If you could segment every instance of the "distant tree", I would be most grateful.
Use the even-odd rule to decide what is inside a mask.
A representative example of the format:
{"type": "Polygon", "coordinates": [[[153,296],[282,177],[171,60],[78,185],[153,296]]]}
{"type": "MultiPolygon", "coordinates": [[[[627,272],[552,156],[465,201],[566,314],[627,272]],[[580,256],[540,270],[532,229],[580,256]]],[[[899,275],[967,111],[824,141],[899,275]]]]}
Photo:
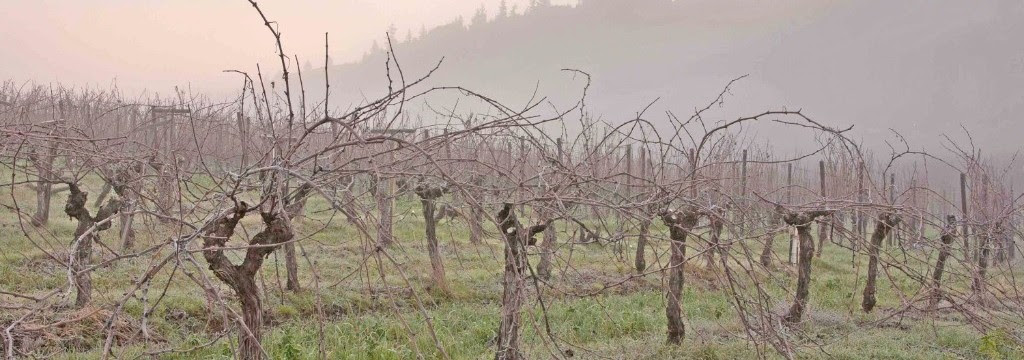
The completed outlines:
{"type": "Polygon", "coordinates": [[[397,34],[397,29],[396,25],[392,23],[387,29],[387,33],[390,38],[395,39],[397,34]]]}
{"type": "Polygon", "coordinates": [[[487,22],[487,18],[485,6],[481,5],[476,11],[474,15],[471,19],[471,26],[474,26],[484,24],[487,22]]]}
{"type": "Polygon", "coordinates": [[[497,17],[500,18],[505,18],[509,16],[509,9],[506,0],[502,0],[500,3],[498,12],[497,17]]]}

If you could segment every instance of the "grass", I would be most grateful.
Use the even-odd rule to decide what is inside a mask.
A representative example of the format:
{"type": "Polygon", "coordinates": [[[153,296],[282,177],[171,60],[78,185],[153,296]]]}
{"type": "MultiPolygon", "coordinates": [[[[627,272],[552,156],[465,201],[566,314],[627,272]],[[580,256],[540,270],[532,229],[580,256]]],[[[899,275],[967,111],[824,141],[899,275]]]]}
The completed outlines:
{"type": "MultiPolygon", "coordinates": [[[[492,359],[491,342],[497,328],[501,294],[502,246],[493,233],[480,245],[468,244],[468,229],[459,221],[442,223],[438,230],[452,293],[442,294],[430,288],[430,263],[425,250],[418,202],[406,197],[398,202],[395,233],[399,241],[389,252],[397,264],[364,255],[368,241],[339,216],[331,220],[324,203],[316,198],[309,202],[309,218],[298,225],[301,233],[299,268],[304,291],[290,294],[279,289],[284,280],[283,251],[269,256],[260,276],[270,325],[265,329],[264,346],[273,359],[315,359],[320,349],[321,328],[319,306],[322,310],[323,347],[329,359],[381,359],[442,358],[429,327],[452,359],[492,359]],[[321,283],[316,291],[311,266],[315,266],[321,283]]],[[[632,260],[619,257],[614,246],[566,244],[559,247],[552,287],[543,287],[546,312],[537,304],[535,292],[525,310],[522,342],[529,358],[549,358],[552,351],[572,350],[576,358],[669,359],[728,359],[757,357],[757,351],[747,342],[730,297],[698,257],[686,266],[687,281],[683,301],[688,335],[682,346],[666,346],[662,277],[658,271],[607,289],[603,288],[633,274],[632,260]],[[553,349],[545,324],[561,345],[559,350],[553,349]]],[[[901,321],[898,326],[880,326],[875,322],[901,303],[896,292],[913,293],[919,285],[899,273],[879,279],[879,311],[864,315],[858,308],[867,259],[832,244],[815,263],[808,319],[787,335],[798,347],[799,358],[862,359],[1024,358],[1024,353],[1001,333],[979,333],[956,316],[901,321]]],[[[155,338],[147,345],[135,331],[144,307],[138,296],[128,301],[124,309],[127,331],[113,352],[120,358],[133,358],[153,349],[175,349],[160,356],[171,359],[230,359],[234,333],[217,339],[226,324],[208,310],[202,290],[183,273],[205,271],[205,262],[197,255],[199,267],[173,262],[155,277],[147,299],[151,306],[160,298],[148,320],[155,338]]],[[[0,283],[5,291],[38,295],[66,285],[65,269],[48,258],[48,253],[65,258],[74,226],[61,212],[66,193],[54,197],[50,224],[42,233],[27,227],[30,237],[23,235],[16,215],[6,210],[0,218],[0,283]]],[[[49,329],[33,355],[58,359],[98,359],[104,338],[103,321],[49,329]]],[[[93,276],[95,291],[93,308],[110,310],[144,271],[173,251],[166,247],[146,256],[120,261],[97,270],[93,276]]],[[[792,268],[782,265],[769,277],[759,277],[780,311],[788,304],[795,281],[792,268]]],[[[35,197],[27,188],[0,188],[0,204],[31,209],[35,197]]],[[[159,242],[173,230],[144,222],[139,225],[137,250],[159,242]]],[[[665,239],[656,239],[648,254],[648,265],[655,269],[667,261],[665,239]]],[[[73,317],[74,310],[63,309],[32,320],[35,325],[73,317]]],[[[1,310],[0,323],[6,324],[21,315],[21,311],[1,310]]],[[[242,224],[250,236],[261,229],[254,216],[242,224]]],[[[781,236],[776,241],[776,254],[783,258],[789,242],[781,236]]],[[[114,229],[103,234],[104,244],[117,249],[114,229]]],[[[97,246],[93,262],[112,257],[111,253],[97,246]]],[[[228,287],[217,284],[230,305],[237,305],[228,287]]],[[[934,254],[919,254],[922,260],[909,266],[924,267],[934,254]]],[[[13,297],[1,296],[2,303],[17,303],[13,297]]],[[[663,235],[665,228],[657,224],[652,232],[663,235]]],[[[100,192],[93,179],[90,194],[100,192]]],[[[768,357],[778,357],[771,348],[765,348],[768,357]]],[[[750,280],[739,284],[752,292],[750,280]]],[[[562,239],[571,231],[560,226],[562,239]]]]}

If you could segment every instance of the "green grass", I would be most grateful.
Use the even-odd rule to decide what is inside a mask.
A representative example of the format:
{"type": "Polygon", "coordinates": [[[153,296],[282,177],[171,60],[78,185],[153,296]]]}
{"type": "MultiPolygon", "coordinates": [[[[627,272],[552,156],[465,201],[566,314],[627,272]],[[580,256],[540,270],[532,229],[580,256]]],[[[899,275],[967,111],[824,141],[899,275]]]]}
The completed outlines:
{"type": "MultiPolygon", "coordinates": [[[[493,357],[491,342],[497,327],[501,293],[502,245],[492,232],[481,246],[468,244],[468,230],[461,221],[443,222],[439,229],[451,294],[442,294],[430,288],[429,261],[425,250],[418,201],[405,197],[398,202],[395,231],[399,242],[389,251],[397,264],[364,255],[370,241],[338,216],[331,221],[324,202],[314,198],[308,206],[310,217],[298,225],[301,237],[299,267],[304,291],[294,294],[281,291],[277,284],[284,282],[283,251],[268,257],[260,276],[270,323],[264,333],[264,347],[274,359],[315,359],[322,343],[329,359],[388,359],[441,358],[426,318],[448,356],[454,359],[484,359],[493,357]],[[321,288],[315,289],[311,264],[315,265],[321,288]]],[[[622,260],[613,246],[568,244],[559,247],[552,287],[544,287],[545,313],[531,290],[524,317],[522,344],[530,358],[551,358],[551,352],[571,349],[577,358],[676,359],[728,359],[757,357],[759,352],[746,340],[731,297],[699,256],[688,265],[683,304],[688,337],[682,346],[666,346],[662,277],[659,271],[601,291],[608,284],[615,284],[633,274],[630,246],[622,260]],[[560,346],[555,350],[545,329],[548,323],[560,346]],[[571,267],[565,267],[571,252],[571,267]]],[[[879,285],[879,309],[870,315],[860,312],[859,305],[867,259],[832,244],[814,264],[810,311],[805,322],[787,334],[801,358],[882,359],[1023,358],[1024,354],[1003,332],[979,333],[956,315],[904,320],[895,326],[876,323],[901,304],[898,292],[913,294],[920,285],[905,275],[882,276],[879,285]]],[[[150,306],[160,297],[148,321],[156,339],[147,344],[131,330],[113,352],[120,358],[132,358],[155,349],[174,349],[160,357],[174,359],[230,359],[234,332],[207,346],[226,327],[218,314],[209,312],[202,290],[182,272],[208,271],[199,253],[195,253],[200,269],[183,262],[176,270],[174,261],[155,277],[148,295],[150,306]]],[[[5,291],[39,295],[65,285],[65,270],[47,257],[46,252],[64,258],[74,225],[62,214],[66,192],[53,198],[51,223],[41,232],[26,225],[29,236],[23,234],[16,215],[6,209],[0,219],[0,283],[5,291]]],[[[50,334],[35,350],[34,356],[62,359],[99,359],[105,334],[101,322],[48,330],[50,334]]],[[[111,309],[139,275],[172,251],[166,247],[146,256],[117,262],[94,272],[94,308],[111,309]]],[[[758,280],[772,297],[774,311],[780,312],[788,304],[795,281],[792,268],[782,265],[769,276],[759,275],[758,280]]],[[[138,250],[158,243],[172,230],[161,224],[141,222],[138,228],[138,250]]],[[[0,188],[0,203],[12,207],[15,200],[29,214],[35,198],[27,188],[19,187],[13,197],[10,188],[0,188]]],[[[658,238],[648,253],[648,265],[654,269],[667,262],[665,240],[658,238]]],[[[144,305],[135,297],[122,309],[130,330],[137,327],[144,305]]],[[[41,324],[67,318],[74,310],[62,309],[32,321],[41,324]]],[[[919,254],[908,266],[924,269],[935,254],[919,254]]],[[[261,229],[255,216],[242,223],[249,236],[261,229]]],[[[0,323],[7,324],[24,312],[2,309],[0,323]]],[[[785,258],[788,237],[778,236],[775,252],[785,258]]],[[[115,230],[103,233],[104,243],[117,251],[115,230]]],[[[220,293],[233,306],[237,306],[229,288],[218,284],[220,293]]],[[[109,258],[113,255],[97,245],[93,262],[109,258]]],[[[742,294],[753,292],[753,281],[741,276],[742,294]]],[[[770,346],[759,349],[769,357],[779,357],[770,346]]],[[[567,238],[572,230],[560,225],[560,238],[567,238]]],[[[666,231],[659,223],[652,231],[660,238],[666,231]]],[[[3,304],[23,302],[6,296],[0,296],[3,304]]],[[[966,286],[965,280],[951,279],[951,286],[966,286]]],[[[91,195],[100,192],[94,180],[89,187],[91,195]]],[[[753,253],[759,253],[760,245],[751,243],[753,253]]]]}

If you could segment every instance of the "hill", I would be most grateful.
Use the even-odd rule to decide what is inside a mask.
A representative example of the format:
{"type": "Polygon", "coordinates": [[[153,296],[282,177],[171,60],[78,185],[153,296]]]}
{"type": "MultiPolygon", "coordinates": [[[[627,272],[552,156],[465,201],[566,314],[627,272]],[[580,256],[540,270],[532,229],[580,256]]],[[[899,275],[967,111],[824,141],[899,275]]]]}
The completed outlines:
{"type": "MultiPolygon", "coordinates": [[[[589,113],[611,123],[621,123],[658,98],[645,117],[663,122],[666,109],[683,116],[709,101],[729,80],[745,74],[751,75],[736,86],[728,103],[714,114],[723,118],[769,108],[800,108],[816,119],[832,124],[857,126],[855,134],[875,146],[883,145],[878,136],[892,141],[890,127],[904,135],[912,145],[938,149],[942,134],[960,135],[962,123],[989,152],[1008,153],[1019,149],[1019,132],[1005,131],[1017,127],[1017,115],[1024,111],[1024,45],[1014,35],[1024,33],[1024,4],[1007,0],[983,2],[879,1],[820,1],[798,0],[775,2],[641,0],[637,1],[585,0],[574,6],[538,5],[521,14],[502,15],[489,19],[480,13],[466,25],[460,20],[428,31],[417,38],[394,45],[406,77],[421,75],[443,58],[443,65],[427,85],[464,85],[515,107],[523,105],[536,94],[548,97],[553,108],[569,108],[580,95],[584,80],[560,69],[579,69],[593,75],[587,98],[589,113]]],[[[343,107],[386,92],[384,50],[372,49],[360,62],[331,66],[332,102],[343,107]]],[[[311,98],[322,98],[322,78],[307,81],[311,98]]],[[[782,136],[778,129],[763,127],[761,135],[782,136]]],[[[434,99],[433,107],[454,107],[444,99],[434,99]]],[[[473,108],[460,103],[461,111],[473,108]]]]}

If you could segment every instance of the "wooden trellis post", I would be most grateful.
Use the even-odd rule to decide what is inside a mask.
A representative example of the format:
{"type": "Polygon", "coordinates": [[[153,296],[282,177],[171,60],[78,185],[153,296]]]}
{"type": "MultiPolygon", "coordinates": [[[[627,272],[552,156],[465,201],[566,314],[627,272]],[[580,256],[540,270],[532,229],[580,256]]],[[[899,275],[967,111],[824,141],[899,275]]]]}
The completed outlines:
{"type": "Polygon", "coordinates": [[[971,252],[969,237],[969,212],[967,200],[967,175],[964,173],[960,173],[960,193],[961,197],[962,225],[962,235],[965,254],[964,253],[965,259],[969,259],[973,258],[971,252]]]}
{"type": "MultiPolygon", "coordinates": [[[[889,201],[891,206],[895,206],[896,196],[895,173],[890,173],[889,182],[889,201]]],[[[888,242],[890,247],[896,245],[896,229],[893,229],[889,234],[888,242]]]]}
{"type": "MultiPolygon", "coordinates": [[[[557,233],[554,227],[554,223],[550,223],[545,228],[543,232],[543,241],[541,245],[541,250],[540,259],[537,266],[537,276],[545,280],[550,279],[552,264],[552,258],[556,249],[557,233]]],[[[556,154],[558,161],[562,161],[563,157],[562,138],[556,138],[556,154]]],[[[545,209],[541,211],[540,217],[544,219],[552,218],[551,209],[545,209]]]]}
{"type": "Polygon", "coordinates": [[[632,159],[632,144],[627,144],[625,148],[625,153],[624,157],[626,169],[625,174],[625,185],[625,189],[626,199],[630,196],[632,182],[632,178],[631,176],[633,168],[632,159]]]}
{"type": "Polygon", "coordinates": [[[155,128],[153,132],[154,140],[154,148],[158,151],[164,151],[164,155],[169,156],[173,149],[174,144],[175,146],[176,126],[175,115],[191,116],[191,109],[187,108],[151,106],[150,113],[151,123],[155,128]],[[164,116],[168,118],[161,121],[164,116]]]}
{"type": "MultiPolygon", "coordinates": [[[[627,203],[632,201],[632,190],[633,158],[632,144],[627,144],[625,150],[625,163],[626,167],[625,174],[626,179],[624,192],[625,196],[624,198],[627,203]]],[[[620,212],[616,212],[618,221],[617,226],[621,234],[625,226],[626,217],[622,216],[620,212]]],[[[624,252],[625,244],[624,239],[623,242],[620,246],[620,253],[624,252]]]]}
{"type": "MultiPolygon", "coordinates": [[[[818,240],[817,257],[821,257],[829,235],[829,230],[831,223],[830,218],[826,217],[820,217],[818,223],[818,240]]],[[[827,200],[826,178],[825,165],[824,160],[819,160],[819,184],[820,188],[819,192],[823,207],[827,200]]]]}
{"type": "Polygon", "coordinates": [[[191,112],[189,108],[166,107],[150,106],[150,125],[152,129],[153,139],[151,144],[156,157],[163,156],[163,162],[155,158],[151,165],[157,172],[158,186],[158,193],[155,198],[158,203],[158,211],[168,214],[173,206],[172,202],[178,197],[177,188],[174,184],[176,179],[172,179],[172,174],[166,169],[168,165],[177,162],[174,153],[175,115],[189,116],[191,112]]]}
{"type": "MultiPolygon", "coordinates": [[[[520,154],[520,158],[522,159],[520,171],[524,178],[529,178],[525,174],[529,168],[528,167],[530,160],[529,158],[530,154],[527,147],[527,142],[525,137],[520,137],[519,140],[520,154]]],[[[522,201],[525,196],[522,189],[516,189],[520,194],[520,198],[519,211],[521,214],[525,214],[525,205],[522,201]]],[[[524,184],[528,186],[530,184],[524,184]]]]}
{"type": "MultiPolygon", "coordinates": [[[[867,203],[867,191],[865,187],[865,176],[866,170],[864,162],[860,161],[858,168],[858,200],[862,206],[867,203]]],[[[858,244],[865,239],[867,226],[865,213],[862,209],[858,209],[856,214],[857,220],[857,232],[859,239],[854,243],[854,247],[856,250],[858,244]]]]}
{"type": "MultiPolygon", "coordinates": [[[[1006,230],[1008,235],[1006,240],[1007,256],[1009,262],[1012,262],[1016,256],[1016,244],[1015,239],[1018,232],[1018,212],[1012,212],[1009,217],[1008,221],[1009,225],[1006,230]]],[[[1013,183],[1011,182],[1009,191],[1010,209],[1016,209],[1016,194],[1014,190],[1013,183]]]]}
{"type": "Polygon", "coordinates": [[[747,201],[746,201],[748,181],[748,150],[742,150],[741,167],[741,187],[738,199],[739,199],[739,234],[741,238],[746,238],[746,225],[745,223],[746,219],[745,215],[747,211],[747,201]]]}
{"type": "MultiPolygon", "coordinates": [[[[788,259],[790,264],[796,264],[798,260],[797,256],[799,253],[799,242],[796,241],[796,229],[792,228],[790,232],[789,253],[788,259]]],[[[793,168],[793,163],[787,163],[787,171],[786,204],[791,205],[792,204],[793,168]]]]}
{"type": "MultiPolygon", "coordinates": [[[[239,148],[241,152],[240,164],[243,169],[248,167],[249,139],[249,131],[250,125],[248,119],[243,117],[242,112],[236,112],[236,123],[239,133],[239,138],[240,144],[239,148]]],[[[332,131],[336,125],[332,124],[332,131]]]]}
{"type": "MultiPolygon", "coordinates": [[[[393,221],[395,186],[395,179],[390,176],[386,176],[383,180],[383,185],[379,179],[375,196],[377,203],[379,213],[378,232],[378,241],[384,246],[389,246],[393,241],[393,221]]],[[[369,132],[376,134],[393,135],[410,135],[415,136],[416,129],[374,129],[369,132]]],[[[394,153],[398,148],[397,143],[390,148],[386,157],[389,164],[394,164],[394,153]]]]}
{"type": "Polygon", "coordinates": [[[690,148],[689,151],[689,158],[691,166],[690,181],[691,179],[691,195],[692,199],[696,199],[698,194],[697,183],[697,155],[694,148],[690,148]]]}

